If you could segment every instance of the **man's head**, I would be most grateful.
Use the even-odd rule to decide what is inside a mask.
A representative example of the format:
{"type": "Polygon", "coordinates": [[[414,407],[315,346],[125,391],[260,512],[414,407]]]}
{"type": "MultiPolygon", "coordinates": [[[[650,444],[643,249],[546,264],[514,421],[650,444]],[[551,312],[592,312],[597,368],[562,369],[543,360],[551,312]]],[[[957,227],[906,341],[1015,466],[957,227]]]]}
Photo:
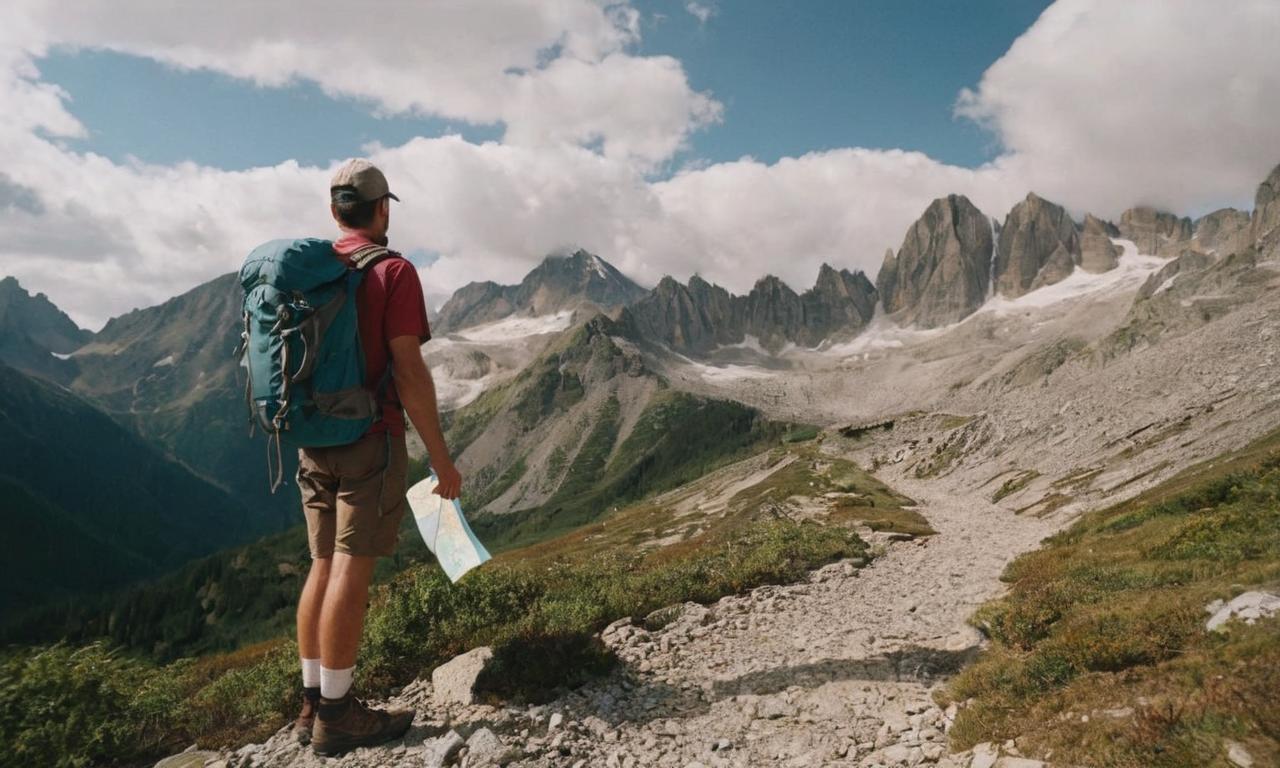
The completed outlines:
{"type": "Polygon", "coordinates": [[[331,213],[342,229],[362,231],[375,240],[384,237],[389,227],[390,199],[400,200],[390,191],[385,177],[379,169],[367,160],[357,158],[346,161],[336,171],[331,181],[331,213]]]}

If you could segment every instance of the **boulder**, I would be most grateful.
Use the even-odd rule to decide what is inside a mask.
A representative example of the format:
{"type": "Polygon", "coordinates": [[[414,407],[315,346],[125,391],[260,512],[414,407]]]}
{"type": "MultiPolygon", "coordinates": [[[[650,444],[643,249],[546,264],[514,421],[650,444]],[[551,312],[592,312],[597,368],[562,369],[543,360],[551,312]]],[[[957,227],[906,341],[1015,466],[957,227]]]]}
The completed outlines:
{"type": "Polygon", "coordinates": [[[504,766],[518,757],[516,750],[502,743],[492,730],[482,727],[474,732],[466,741],[468,752],[467,763],[472,768],[487,768],[491,766],[504,766]]]}
{"type": "Polygon", "coordinates": [[[992,222],[963,195],[950,195],[934,201],[908,231],[896,256],[887,256],[877,278],[876,287],[885,310],[903,324],[926,328],[932,328],[956,322],[971,314],[985,301],[990,275],[993,244],[992,222]]]}
{"type": "Polygon", "coordinates": [[[1015,298],[1039,287],[1055,283],[1069,276],[1081,258],[1080,238],[1074,222],[1062,207],[1030,193],[1015,206],[1005,219],[995,251],[994,276],[995,290],[1006,297],[1015,298]]]}
{"type": "Polygon", "coordinates": [[[1080,261],[1081,268],[1087,271],[1097,273],[1109,271],[1117,266],[1122,249],[1113,242],[1112,238],[1119,237],[1119,230],[1111,223],[1100,219],[1088,213],[1081,228],[1080,241],[1081,254],[1080,261]]]}
{"type": "Polygon", "coordinates": [[[469,705],[476,702],[475,685],[478,678],[493,657],[492,648],[480,647],[461,655],[438,667],[432,673],[432,685],[435,698],[438,703],[469,705]]]}

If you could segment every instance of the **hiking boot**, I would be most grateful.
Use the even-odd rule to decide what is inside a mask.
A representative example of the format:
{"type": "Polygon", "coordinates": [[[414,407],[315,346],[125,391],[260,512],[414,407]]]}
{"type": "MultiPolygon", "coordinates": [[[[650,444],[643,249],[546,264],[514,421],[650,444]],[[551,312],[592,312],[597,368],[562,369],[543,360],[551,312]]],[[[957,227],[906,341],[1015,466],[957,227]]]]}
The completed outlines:
{"type": "Polygon", "coordinates": [[[301,711],[293,726],[293,733],[296,740],[304,746],[310,742],[316,714],[320,700],[320,687],[303,688],[303,699],[301,711]]]}
{"type": "Polygon", "coordinates": [[[349,694],[340,699],[320,698],[311,740],[311,748],[318,756],[337,756],[359,747],[373,746],[402,737],[412,724],[413,712],[409,710],[398,710],[388,711],[371,709],[353,696],[349,694]]]}

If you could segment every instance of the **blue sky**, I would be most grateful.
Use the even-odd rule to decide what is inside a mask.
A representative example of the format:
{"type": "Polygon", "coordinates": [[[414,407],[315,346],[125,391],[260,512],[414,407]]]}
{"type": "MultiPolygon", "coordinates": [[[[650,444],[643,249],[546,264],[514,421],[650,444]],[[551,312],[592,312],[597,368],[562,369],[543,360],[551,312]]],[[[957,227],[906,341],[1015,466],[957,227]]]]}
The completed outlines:
{"type": "MultiPolygon", "coordinates": [[[[966,3],[892,0],[722,3],[705,24],[686,11],[682,0],[651,0],[642,4],[642,39],[635,53],[679,58],[694,89],[708,91],[724,105],[723,120],[692,135],[691,149],[677,154],[666,167],[673,170],[687,163],[727,161],[748,155],[767,162],[812,151],[852,146],[917,150],[948,164],[972,167],[991,159],[999,150],[992,136],[970,121],[952,116],[959,89],[976,85],[983,71],[1033,22],[1048,3],[1043,0],[984,0],[966,3]]],[[[179,70],[153,60],[112,52],[57,49],[39,63],[43,80],[57,84],[70,95],[69,109],[89,130],[88,138],[69,140],[70,148],[98,153],[120,162],[130,157],[165,165],[187,160],[232,171],[291,160],[318,165],[358,153],[371,141],[394,147],[414,137],[458,133],[472,142],[501,139],[501,126],[415,116],[380,116],[374,104],[344,97],[330,98],[315,83],[303,82],[283,88],[266,88],[216,72],[179,70]]]]}
{"type": "Polygon", "coordinates": [[[256,5],[250,15],[237,3],[193,3],[183,14],[156,14],[151,0],[26,0],[0,8],[0,274],[12,274],[92,328],[131,308],[157,303],[236,267],[263,240],[333,231],[324,193],[330,166],[368,146],[404,201],[393,221],[393,246],[415,257],[433,307],[469,280],[516,282],[547,254],[581,246],[604,257],[642,284],[697,273],[740,294],[767,273],[802,291],[825,263],[873,274],[934,198],[961,193],[997,221],[1030,191],[1063,205],[1078,219],[1088,212],[1113,220],[1137,204],[1194,216],[1224,205],[1249,210],[1258,184],[1280,159],[1280,4],[1273,0],[1124,2],[1104,0],[806,0],[790,3],[732,0],[472,0],[455,3],[367,0],[381,24],[351,24],[341,0],[284,0],[256,5]]]}

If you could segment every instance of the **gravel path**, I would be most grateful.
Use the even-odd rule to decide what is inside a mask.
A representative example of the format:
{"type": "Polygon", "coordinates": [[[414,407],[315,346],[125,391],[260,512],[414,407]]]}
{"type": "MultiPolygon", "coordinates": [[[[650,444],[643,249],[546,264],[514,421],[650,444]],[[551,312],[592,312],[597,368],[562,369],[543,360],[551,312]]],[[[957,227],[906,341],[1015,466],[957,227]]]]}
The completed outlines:
{"type": "Polygon", "coordinates": [[[802,584],[764,587],[705,606],[686,604],[666,626],[651,632],[626,620],[610,626],[602,635],[624,661],[617,672],[549,704],[530,708],[440,707],[434,702],[429,681],[413,683],[393,702],[417,707],[419,716],[407,740],[384,748],[358,751],[339,760],[320,760],[282,732],[263,745],[249,745],[224,758],[230,766],[408,766],[439,765],[433,752],[449,750],[444,733],[453,728],[481,746],[464,755],[461,765],[598,766],[625,768],[649,766],[823,766],[968,765],[968,759],[946,756],[944,733],[951,719],[931,701],[932,688],[975,653],[981,636],[965,623],[976,606],[999,591],[998,575],[1014,554],[1033,548],[1057,524],[1004,512],[981,496],[931,496],[928,484],[897,479],[894,486],[916,499],[939,535],[917,540],[891,541],[891,536],[864,532],[884,552],[869,564],[842,562],[823,567],[802,584]]]}

